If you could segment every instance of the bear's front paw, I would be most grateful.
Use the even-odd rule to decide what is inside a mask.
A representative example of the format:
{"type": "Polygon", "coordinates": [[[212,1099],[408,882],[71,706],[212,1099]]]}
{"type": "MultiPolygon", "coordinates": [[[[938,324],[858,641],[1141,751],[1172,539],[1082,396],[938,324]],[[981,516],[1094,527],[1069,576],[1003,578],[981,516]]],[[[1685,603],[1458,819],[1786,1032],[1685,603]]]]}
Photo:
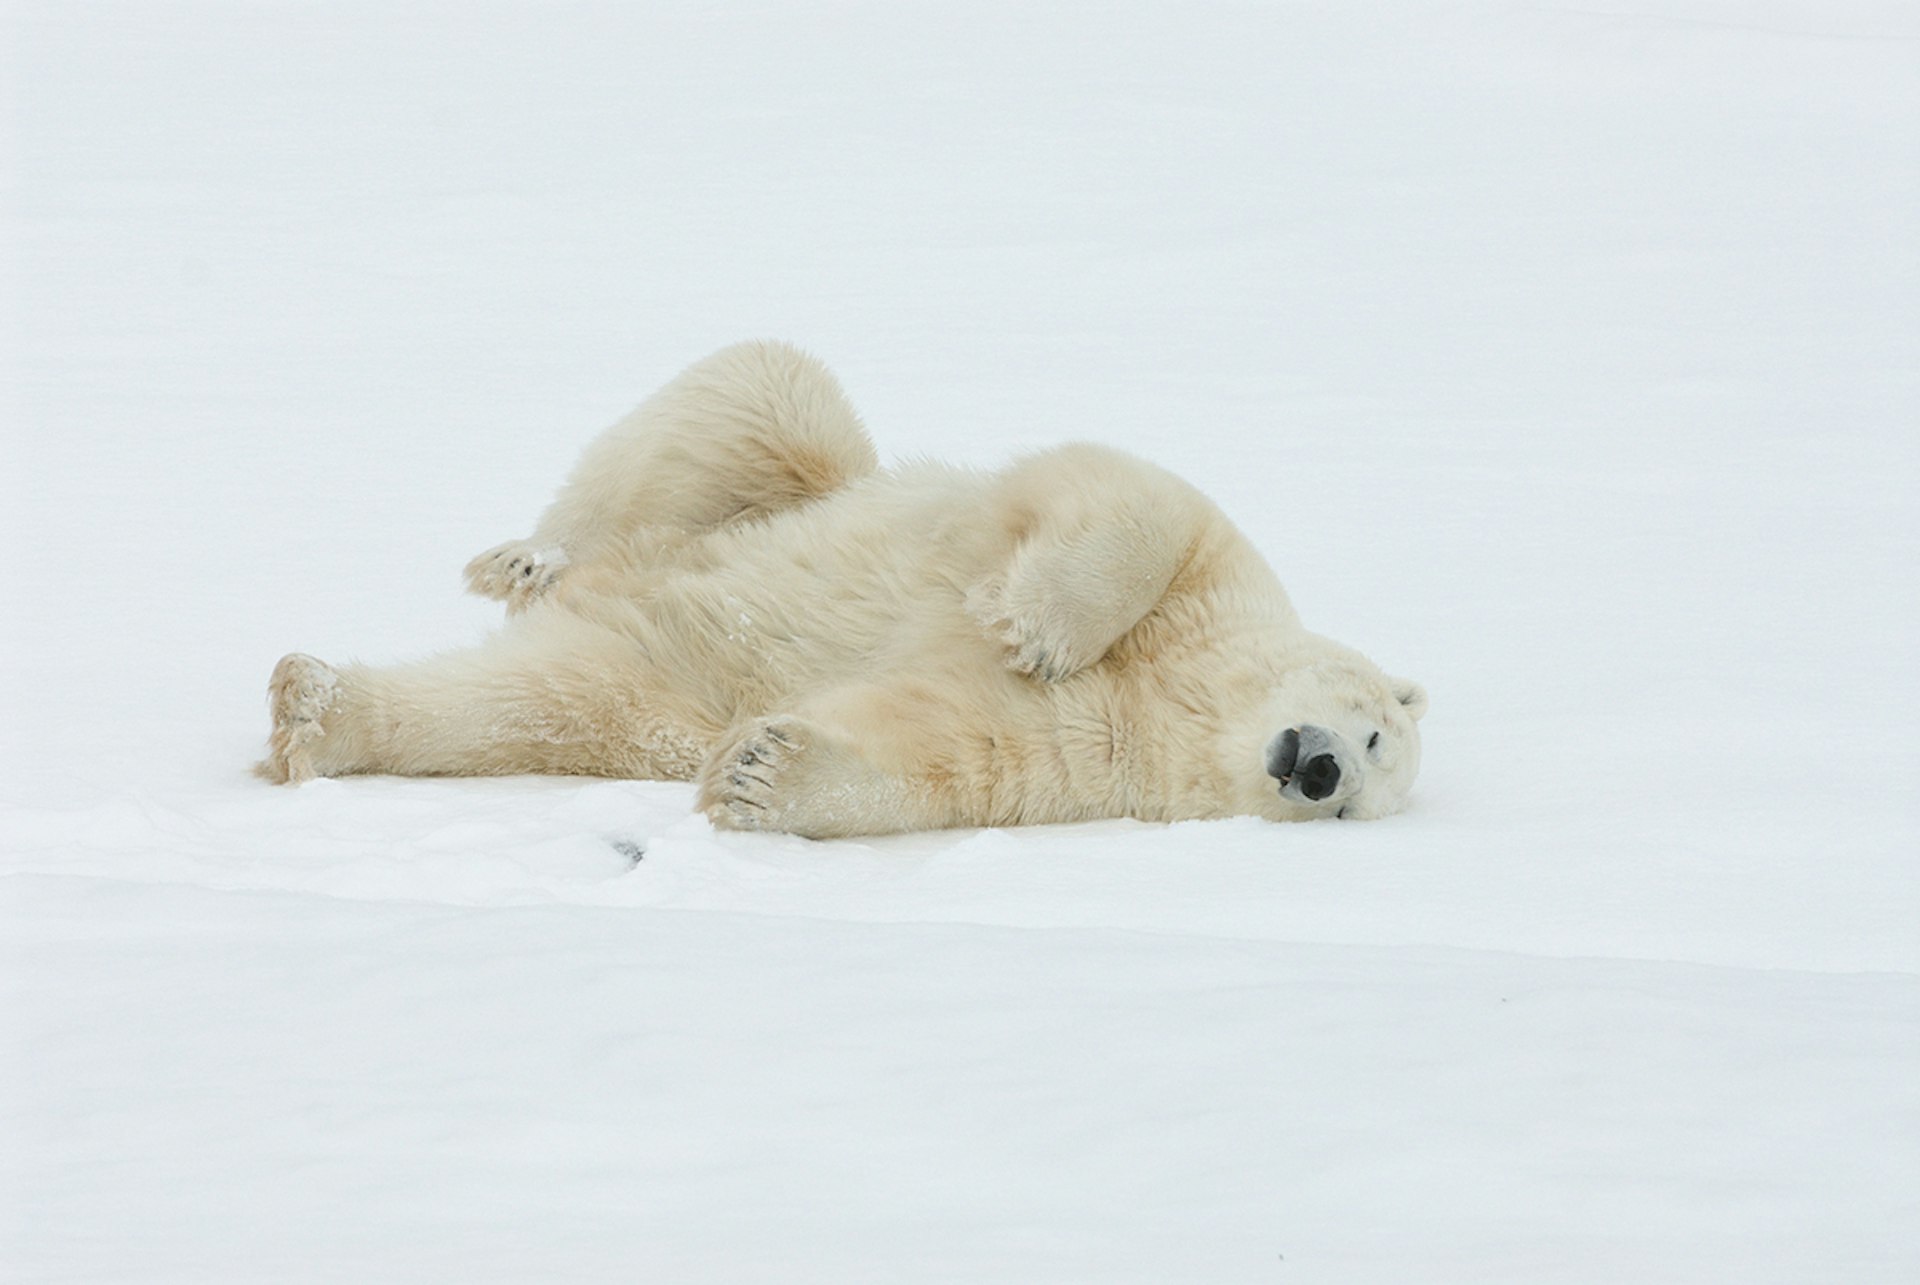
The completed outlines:
{"type": "Polygon", "coordinates": [[[797,717],[779,716],[754,721],[732,745],[710,759],[700,775],[698,806],[716,826],[730,829],[781,831],[812,837],[828,837],[867,831],[873,823],[866,813],[881,793],[878,777],[857,752],[822,727],[797,717]]]}
{"type": "Polygon", "coordinates": [[[785,829],[779,820],[790,808],[790,793],[814,738],[799,720],[778,718],[756,721],[732,748],[717,756],[707,767],[701,783],[699,805],[716,825],[739,829],[785,829]]]}
{"type": "Polygon", "coordinates": [[[1064,641],[1050,636],[1049,631],[1031,616],[1017,612],[1009,606],[1004,586],[991,581],[976,588],[968,597],[967,608],[986,635],[1002,648],[1004,664],[1016,673],[1047,683],[1058,682],[1084,668],[1085,664],[1064,641]]]}
{"type": "Polygon", "coordinates": [[[1010,622],[998,635],[1005,649],[1004,661],[1007,667],[1017,673],[1047,683],[1059,682],[1082,668],[1065,649],[1055,645],[1037,630],[1017,622],[1010,622]]]}
{"type": "Polygon", "coordinates": [[[525,541],[513,541],[495,547],[475,557],[464,569],[465,584],[474,594],[506,602],[510,613],[523,610],[555,584],[569,563],[565,551],[558,547],[537,547],[525,541]]]}
{"type": "Polygon", "coordinates": [[[321,720],[338,694],[338,675],[331,667],[311,656],[290,653],[276,665],[269,682],[269,704],[273,727],[270,736],[268,757],[255,769],[263,778],[276,783],[298,784],[315,776],[311,755],[311,745],[326,733],[321,720]]]}

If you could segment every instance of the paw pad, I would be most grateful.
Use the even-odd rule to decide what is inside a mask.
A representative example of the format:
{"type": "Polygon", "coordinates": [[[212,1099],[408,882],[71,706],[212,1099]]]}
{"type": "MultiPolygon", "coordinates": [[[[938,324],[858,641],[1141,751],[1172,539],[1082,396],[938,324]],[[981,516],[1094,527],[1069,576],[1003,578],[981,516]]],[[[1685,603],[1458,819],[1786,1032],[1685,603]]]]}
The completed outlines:
{"type": "Polygon", "coordinates": [[[506,602],[510,611],[523,610],[557,583],[568,563],[566,552],[558,547],[536,547],[524,541],[515,541],[498,546],[475,557],[465,568],[464,577],[469,590],[481,596],[506,602]]]}
{"type": "Polygon", "coordinates": [[[781,804],[780,791],[784,773],[805,753],[805,739],[797,726],[788,720],[764,722],[747,733],[733,753],[725,757],[708,790],[707,810],[714,819],[735,829],[775,829],[772,815],[781,804]]]}
{"type": "Polygon", "coordinates": [[[273,725],[267,758],[260,766],[260,773],[275,782],[298,783],[314,776],[310,746],[325,734],[322,719],[338,695],[339,676],[331,667],[311,656],[295,653],[284,657],[275,667],[269,683],[269,706],[273,725]]]}

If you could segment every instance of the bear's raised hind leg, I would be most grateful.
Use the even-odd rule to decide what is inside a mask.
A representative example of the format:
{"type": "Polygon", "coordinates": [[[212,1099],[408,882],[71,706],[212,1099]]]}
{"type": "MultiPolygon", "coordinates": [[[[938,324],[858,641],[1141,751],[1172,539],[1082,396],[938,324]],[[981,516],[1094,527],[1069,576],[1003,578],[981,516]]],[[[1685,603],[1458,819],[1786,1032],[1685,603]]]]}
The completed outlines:
{"type": "Polygon", "coordinates": [[[558,582],[569,562],[565,549],[555,544],[542,548],[529,541],[510,541],[476,556],[464,569],[467,588],[477,595],[505,602],[510,614],[523,611],[558,582]]]}
{"type": "Polygon", "coordinates": [[[726,526],[751,521],[829,493],[878,469],[877,455],[844,391],[823,364],[788,344],[751,341],[730,347],[697,362],[590,443],[530,538],[503,544],[476,557],[465,570],[470,590],[520,608],[545,591],[569,562],[577,567],[630,554],[638,535],[664,545],[726,526]]]}

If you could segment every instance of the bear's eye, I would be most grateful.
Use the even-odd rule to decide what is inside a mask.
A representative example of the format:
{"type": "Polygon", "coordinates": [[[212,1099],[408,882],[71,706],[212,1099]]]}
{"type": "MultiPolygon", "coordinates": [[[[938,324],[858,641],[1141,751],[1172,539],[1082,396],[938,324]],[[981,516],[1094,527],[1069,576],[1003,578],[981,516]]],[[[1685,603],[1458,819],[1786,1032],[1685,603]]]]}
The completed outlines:
{"type": "Polygon", "coordinates": [[[1367,743],[1366,748],[1369,753],[1377,750],[1381,737],[1380,733],[1376,731],[1371,736],[1367,743]]]}

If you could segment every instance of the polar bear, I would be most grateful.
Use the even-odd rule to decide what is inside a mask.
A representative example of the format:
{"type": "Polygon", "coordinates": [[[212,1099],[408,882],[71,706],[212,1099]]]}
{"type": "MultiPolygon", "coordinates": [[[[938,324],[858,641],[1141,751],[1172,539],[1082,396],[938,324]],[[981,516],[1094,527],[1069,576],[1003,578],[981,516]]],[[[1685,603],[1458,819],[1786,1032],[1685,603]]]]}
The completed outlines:
{"type": "Polygon", "coordinates": [[[259,773],[278,783],[349,774],[462,775],[560,773],[696,781],[698,805],[715,825],[821,838],[961,826],[1000,826],[1126,816],[1156,821],[1250,815],[1279,821],[1386,816],[1400,807],[1418,770],[1425,692],[1344,646],[1305,631],[1274,572],[1217,507],[1175,475],[1118,451],[1083,443],[1040,452],[994,474],[919,462],[885,471],[837,380],[813,358],[783,343],[754,342],[731,347],[695,364],[593,442],[531,536],[481,553],[465,570],[470,589],[506,603],[506,625],[480,646],[401,666],[329,665],[301,653],[283,658],[270,678],[271,740],[259,773]]]}

